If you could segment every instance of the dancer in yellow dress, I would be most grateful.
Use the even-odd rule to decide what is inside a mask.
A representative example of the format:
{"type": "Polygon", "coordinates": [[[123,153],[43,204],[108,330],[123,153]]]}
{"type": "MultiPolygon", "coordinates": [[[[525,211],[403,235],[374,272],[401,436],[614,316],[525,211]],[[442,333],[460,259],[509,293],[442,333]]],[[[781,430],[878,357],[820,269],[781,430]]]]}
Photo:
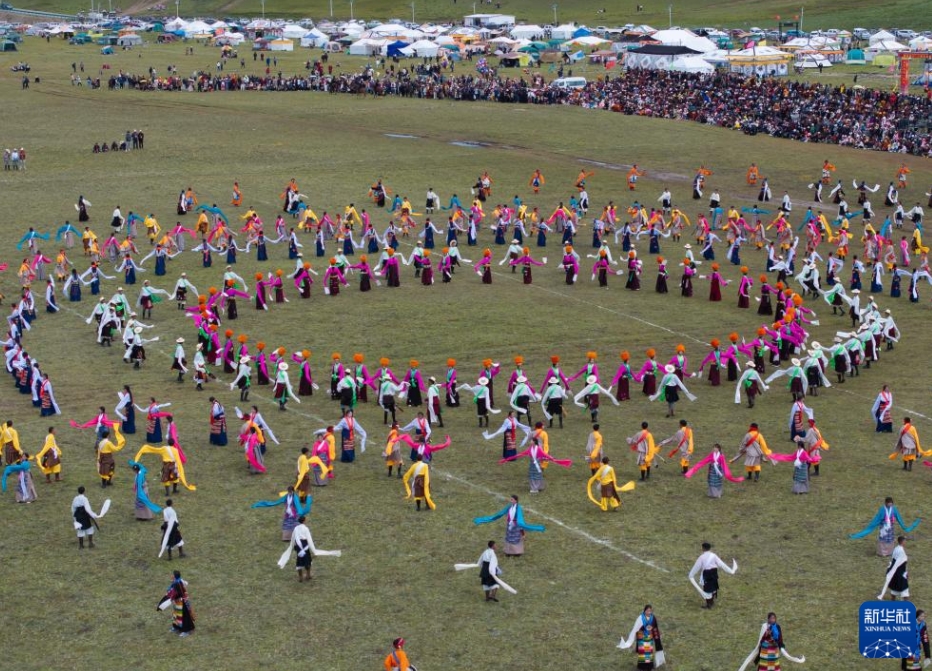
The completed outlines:
{"type": "Polygon", "coordinates": [[[634,481],[630,481],[620,488],[618,487],[614,468],[610,466],[608,457],[603,457],[599,468],[587,482],[587,494],[590,500],[603,511],[608,511],[610,505],[613,511],[619,507],[621,503],[619,492],[626,492],[634,490],[635,486],[634,481]],[[600,486],[600,499],[596,500],[592,493],[592,485],[597,482],[600,486]]]}

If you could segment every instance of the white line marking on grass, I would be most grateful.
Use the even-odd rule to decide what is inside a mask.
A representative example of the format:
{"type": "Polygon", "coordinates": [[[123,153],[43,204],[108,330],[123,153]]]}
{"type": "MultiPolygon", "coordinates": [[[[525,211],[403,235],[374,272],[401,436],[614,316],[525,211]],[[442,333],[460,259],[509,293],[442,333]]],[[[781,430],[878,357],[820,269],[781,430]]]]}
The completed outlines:
{"type": "MultiPolygon", "coordinates": [[[[580,529],[525,505],[525,509],[546,520],[553,523],[570,532],[583,538],[583,539],[611,550],[620,554],[633,561],[637,562],[664,573],[669,573],[669,571],[651,561],[640,558],[615,545],[610,541],[596,537],[580,529]]],[[[455,475],[449,472],[434,468],[434,472],[466,486],[482,492],[501,500],[508,501],[510,497],[455,475]]]]}

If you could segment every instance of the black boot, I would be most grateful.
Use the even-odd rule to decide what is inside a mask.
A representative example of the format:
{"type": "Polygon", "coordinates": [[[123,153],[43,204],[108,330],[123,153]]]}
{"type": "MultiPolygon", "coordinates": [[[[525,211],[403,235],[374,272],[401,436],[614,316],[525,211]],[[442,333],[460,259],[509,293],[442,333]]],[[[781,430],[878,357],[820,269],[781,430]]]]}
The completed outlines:
{"type": "Polygon", "coordinates": [[[173,483],[172,487],[172,491],[173,493],[177,493],[178,491],[178,483],[173,483]]]}
{"type": "Polygon", "coordinates": [[[168,561],[172,561],[172,549],[169,548],[167,553],[167,557],[168,561]]]}
{"type": "Polygon", "coordinates": [[[416,510],[419,511],[420,511],[421,507],[421,502],[420,500],[416,500],[416,510]]]}
{"type": "Polygon", "coordinates": [[[646,473],[646,477],[649,479],[651,472],[651,467],[647,467],[646,473]]]}
{"type": "Polygon", "coordinates": [[[646,479],[646,472],[645,470],[641,470],[640,473],[640,479],[641,481],[645,481],[646,479]]]}
{"type": "Polygon", "coordinates": [[[388,466],[387,471],[387,476],[390,477],[392,476],[393,468],[392,466],[388,466]]]}
{"type": "Polygon", "coordinates": [[[818,476],[820,475],[819,468],[820,468],[819,464],[815,464],[814,467],[814,476],[818,476]]]}
{"type": "Polygon", "coordinates": [[[563,414],[561,413],[559,417],[559,428],[563,429],[563,414]]]}
{"type": "Polygon", "coordinates": [[[754,476],[754,480],[755,482],[759,482],[760,478],[760,471],[755,471],[754,476]]]}

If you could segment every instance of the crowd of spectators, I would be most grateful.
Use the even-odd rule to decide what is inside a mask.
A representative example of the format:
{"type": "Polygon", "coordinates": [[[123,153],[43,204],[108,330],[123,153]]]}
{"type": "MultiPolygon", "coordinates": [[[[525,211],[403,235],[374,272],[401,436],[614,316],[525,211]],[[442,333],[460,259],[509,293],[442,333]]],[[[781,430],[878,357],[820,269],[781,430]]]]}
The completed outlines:
{"type": "Polygon", "coordinates": [[[324,74],[316,67],[307,74],[287,76],[282,74],[249,75],[200,71],[191,75],[143,76],[121,73],[110,77],[107,88],[204,92],[223,91],[317,91],[326,93],[526,104],[572,105],[633,115],[689,121],[806,142],[835,144],[873,150],[929,156],[932,151],[929,123],[932,118],[932,96],[917,96],[861,87],[792,81],[785,78],[747,76],[734,73],[694,74],[632,69],[618,75],[608,74],[578,89],[560,88],[527,70],[511,78],[498,73],[450,75],[428,64],[408,68],[392,66],[377,74],[371,67],[357,73],[324,74]]]}

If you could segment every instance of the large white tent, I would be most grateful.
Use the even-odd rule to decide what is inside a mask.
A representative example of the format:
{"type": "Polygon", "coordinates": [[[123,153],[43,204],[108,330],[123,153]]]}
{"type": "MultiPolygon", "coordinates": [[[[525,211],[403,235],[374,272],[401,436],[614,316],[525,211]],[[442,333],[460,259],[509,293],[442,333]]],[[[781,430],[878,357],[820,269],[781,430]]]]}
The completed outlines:
{"type": "Polygon", "coordinates": [[[875,42],[890,41],[895,41],[895,36],[891,33],[885,30],[881,30],[876,33],[872,34],[869,38],[869,44],[874,44],[875,42]]]}
{"type": "Polygon", "coordinates": [[[300,39],[307,33],[307,29],[296,24],[287,24],[281,27],[282,33],[282,37],[289,39],[300,39]]]}
{"type": "Polygon", "coordinates": [[[527,39],[532,40],[544,37],[546,31],[541,26],[532,24],[530,25],[518,25],[511,29],[510,34],[513,37],[519,39],[527,39]]]}
{"type": "Polygon", "coordinates": [[[438,55],[439,45],[428,40],[419,40],[412,43],[405,49],[410,49],[418,57],[425,57],[432,58],[438,55]]]}
{"type": "Polygon", "coordinates": [[[270,51],[294,51],[294,42],[289,39],[282,39],[281,38],[272,40],[268,43],[270,51]]]}
{"type": "Polygon", "coordinates": [[[683,56],[674,60],[669,66],[669,70],[678,72],[695,73],[711,73],[715,71],[715,67],[700,56],[683,56]]]}
{"type": "Polygon", "coordinates": [[[306,47],[323,48],[329,41],[328,36],[316,28],[312,28],[311,30],[306,32],[300,39],[300,47],[306,47]]]}
{"type": "Polygon", "coordinates": [[[699,36],[692,32],[687,30],[674,29],[672,30],[663,30],[657,31],[651,34],[651,38],[667,46],[683,46],[701,53],[707,53],[715,51],[718,48],[717,45],[707,38],[699,36]]]}
{"type": "Polygon", "coordinates": [[[228,44],[232,46],[239,46],[247,38],[242,33],[231,32],[225,33],[216,39],[216,44],[221,45],[228,44]]]}
{"type": "Polygon", "coordinates": [[[569,48],[583,48],[596,47],[602,45],[606,45],[610,44],[610,41],[605,39],[593,36],[580,36],[563,43],[561,46],[569,48]]]}
{"type": "Polygon", "coordinates": [[[394,41],[389,39],[367,39],[358,40],[350,45],[349,50],[349,55],[366,56],[373,56],[381,53],[382,48],[394,41]]]}
{"type": "Polygon", "coordinates": [[[571,39],[577,30],[577,27],[573,24],[564,24],[551,29],[551,38],[555,40],[567,40],[571,39]]]}

